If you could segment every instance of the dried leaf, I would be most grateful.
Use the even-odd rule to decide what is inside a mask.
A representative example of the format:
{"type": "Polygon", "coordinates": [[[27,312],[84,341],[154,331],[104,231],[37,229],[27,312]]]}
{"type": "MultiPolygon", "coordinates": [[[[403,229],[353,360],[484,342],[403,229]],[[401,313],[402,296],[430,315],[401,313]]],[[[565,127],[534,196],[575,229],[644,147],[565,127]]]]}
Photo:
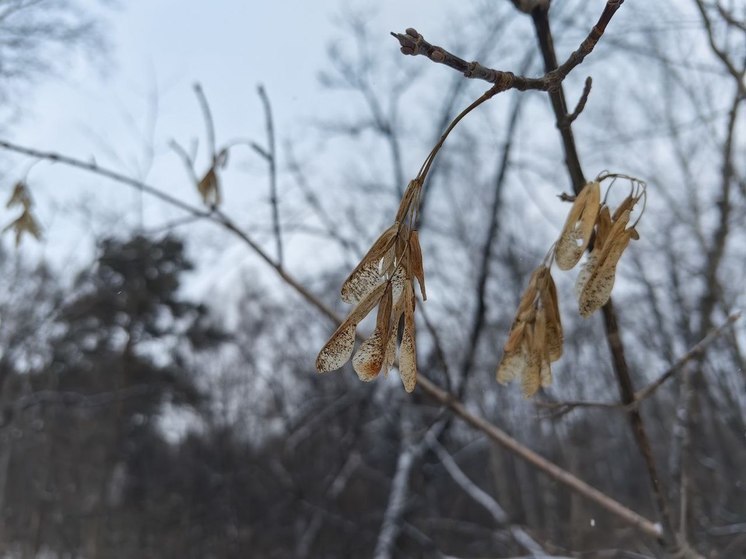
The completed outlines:
{"type": "Polygon", "coordinates": [[[594,312],[608,302],[615,282],[616,267],[623,252],[627,247],[632,236],[632,230],[623,230],[614,237],[610,237],[606,247],[599,257],[599,264],[583,288],[579,300],[579,308],[581,316],[588,318],[594,312]]]}
{"type": "Polygon", "coordinates": [[[197,186],[198,191],[202,197],[204,204],[212,207],[216,207],[220,204],[221,199],[219,183],[219,179],[214,167],[211,167],[200,181],[197,186]]]}
{"type": "Polygon", "coordinates": [[[575,286],[576,296],[579,300],[588,281],[594,273],[598,265],[600,249],[597,246],[589,255],[578,275],[575,286]]]}
{"type": "Polygon", "coordinates": [[[547,271],[546,267],[542,265],[537,268],[532,274],[527,287],[521,297],[515,317],[519,318],[528,312],[532,312],[533,310],[538,291],[538,287],[547,271]]]}
{"type": "Polygon", "coordinates": [[[408,283],[409,283],[406,273],[405,267],[403,264],[397,267],[391,279],[392,289],[392,297],[394,305],[402,303],[402,296],[408,283]]]}
{"type": "Polygon", "coordinates": [[[352,320],[356,325],[364,319],[377,304],[378,304],[386,289],[387,285],[384,283],[377,286],[363,298],[351,312],[348,318],[352,320]]]}
{"type": "Polygon", "coordinates": [[[504,346],[504,351],[506,354],[515,352],[519,349],[524,336],[524,331],[526,327],[526,322],[522,321],[515,321],[512,327],[507,340],[504,346]]]}
{"type": "Polygon", "coordinates": [[[526,365],[523,370],[521,379],[523,396],[527,399],[534,395],[539,389],[541,382],[541,359],[535,352],[529,351],[526,365]]]}
{"type": "Polygon", "coordinates": [[[321,350],[316,360],[316,368],[319,373],[331,372],[340,368],[351,358],[354,347],[356,324],[352,322],[348,319],[335,331],[329,340],[321,350]]]}
{"type": "Polygon", "coordinates": [[[612,221],[610,211],[608,206],[604,205],[599,212],[597,220],[596,235],[595,245],[603,245],[607,238],[612,226],[612,221]]]}
{"type": "Polygon", "coordinates": [[[377,286],[381,284],[385,281],[383,277],[379,272],[379,267],[378,262],[372,261],[368,261],[357,267],[343,284],[341,292],[341,297],[344,302],[351,304],[356,304],[363,297],[377,286]]]}
{"type": "Polygon", "coordinates": [[[393,307],[392,292],[392,285],[390,282],[386,288],[380,302],[377,317],[376,328],[380,330],[383,340],[387,339],[391,327],[392,305],[393,307]]]}
{"type": "Polygon", "coordinates": [[[398,323],[393,324],[387,341],[382,368],[384,375],[388,374],[393,366],[396,359],[397,349],[398,323]]]}
{"type": "Polygon", "coordinates": [[[424,272],[422,254],[417,230],[413,230],[410,234],[409,242],[410,250],[410,260],[413,274],[418,282],[423,301],[427,300],[425,285],[425,276],[424,272]]]}
{"type": "Polygon", "coordinates": [[[526,352],[520,349],[510,353],[505,352],[497,370],[497,381],[502,384],[506,384],[517,378],[521,377],[524,369],[527,365],[526,352]]]}
{"type": "Polygon", "coordinates": [[[332,335],[320,352],[316,361],[316,370],[321,373],[333,371],[340,368],[350,359],[354,347],[355,333],[358,324],[366,317],[379,301],[385,290],[385,284],[381,284],[370,293],[353,309],[345,320],[332,335]]]}
{"type": "Polygon", "coordinates": [[[550,386],[552,382],[552,377],[551,366],[548,360],[543,360],[541,364],[540,375],[541,386],[546,387],[550,386]]]}
{"type": "Polygon", "coordinates": [[[563,332],[558,304],[558,299],[555,284],[551,275],[549,273],[544,287],[540,293],[541,303],[545,310],[546,316],[546,342],[548,358],[551,362],[558,360],[562,356],[563,348],[563,332]]]}
{"type": "Polygon", "coordinates": [[[594,181],[586,184],[576,198],[570,211],[555,250],[555,259],[559,268],[563,270],[569,270],[577,264],[588,245],[599,212],[600,196],[600,183],[594,181]]]}
{"type": "Polygon", "coordinates": [[[12,229],[15,233],[15,243],[18,247],[24,234],[31,234],[36,240],[41,240],[41,229],[37,222],[27,207],[18,218],[9,224],[3,229],[3,233],[12,229]]]}
{"type": "Polygon", "coordinates": [[[342,300],[347,303],[354,304],[385,280],[380,271],[380,261],[391,247],[396,239],[398,229],[396,225],[392,225],[381,234],[343,284],[341,291],[342,300]]]}
{"type": "Polygon", "coordinates": [[[404,328],[400,350],[399,365],[401,380],[407,392],[411,392],[415,389],[417,374],[415,334],[414,305],[414,296],[412,286],[410,282],[405,289],[404,294],[404,328]]]}
{"type": "Polygon", "coordinates": [[[632,195],[628,195],[617,208],[611,218],[612,222],[615,222],[620,219],[624,212],[628,211],[631,212],[638,200],[638,198],[632,195]]]}
{"type": "Polygon", "coordinates": [[[407,187],[405,190],[396,215],[395,221],[398,223],[404,223],[408,214],[413,206],[413,204],[419,197],[422,184],[418,179],[414,179],[409,182],[407,187]]]}
{"type": "Polygon", "coordinates": [[[379,328],[376,328],[371,336],[362,343],[353,357],[353,367],[361,380],[366,382],[374,380],[379,374],[383,364],[385,351],[384,345],[385,339],[384,335],[379,328]]]}
{"type": "Polygon", "coordinates": [[[12,193],[6,205],[7,209],[20,204],[25,210],[31,207],[31,200],[26,184],[22,181],[18,181],[15,185],[12,193]]]}

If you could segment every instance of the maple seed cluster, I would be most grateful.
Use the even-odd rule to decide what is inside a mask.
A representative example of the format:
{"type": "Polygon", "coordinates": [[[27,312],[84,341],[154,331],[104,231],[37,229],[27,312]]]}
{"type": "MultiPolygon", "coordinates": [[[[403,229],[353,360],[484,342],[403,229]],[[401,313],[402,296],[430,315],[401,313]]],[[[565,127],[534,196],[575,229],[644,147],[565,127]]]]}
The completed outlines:
{"type": "Polygon", "coordinates": [[[321,350],[316,361],[316,369],[322,373],[339,369],[352,357],[353,368],[362,381],[373,381],[382,371],[386,376],[396,361],[399,330],[403,327],[399,352],[399,371],[405,390],[412,393],[416,384],[415,304],[414,281],[418,282],[423,301],[426,297],[424,272],[418,234],[415,228],[423,180],[415,179],[410,182],[402,198],[394,223],[382,233],[345,281],[341,290],[342,301],[355,306],[321,350]],[[357,328],[360,322],[378,306],[375,329],[371,335],[362,342],[353,356],[357,328]]]}
{"type": "Polygon", "coordinates": [[[517,378],[521,379],[524,397],[528,398],[535,394],[541,386],[545,387],[552,383],[551,364],[562,356],[563,335],[556,290],[550,270],[553,260],[561,270],[569,270],[575,267],[594,238],[592,249],[578,276],[575,287],[580,315],[586,318],[608,302],[615,282],[616,267],[630,240],[640,238],[633,223],[629,227],[630,215],[638,202],[645,199],[646,192],[644,183],[634,178],[621,175],[603,174],[585,186],[575,198],[560,236],[545,260],[533,273],[519,304],[497,373],[497,381],[503,384],[517,378]],[[628,179],[631,186],[630,193],[612,213],[605,200],[617,178],[628,179]],[[601,202],[601,182],[611,179],[605,198],[601,202]]]}

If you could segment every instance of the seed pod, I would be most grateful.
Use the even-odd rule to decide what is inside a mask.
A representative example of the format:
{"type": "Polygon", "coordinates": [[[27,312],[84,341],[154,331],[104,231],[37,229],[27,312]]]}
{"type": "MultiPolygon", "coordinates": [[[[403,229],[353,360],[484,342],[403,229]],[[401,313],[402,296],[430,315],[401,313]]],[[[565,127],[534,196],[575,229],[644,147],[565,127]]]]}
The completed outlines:
{"type": "Polygon", "coordinates": [[[382,233],[356,267],[350,274],[343,284],[341,290],[342,300],[347,303],[355,304],[373,289],[385,281],[379,269],[381,260],[394,243],[397,237],[398,227],[394,224],[382,233]]]}
{"type": "Polygon", "coordinates": [[[586,184],[577,196],[569,213],[555,250],[555,260],[559,268],[563,270],[569,270],[577,264],[588,245],[600,207],[600,183],[594,181],[586,184]]]}

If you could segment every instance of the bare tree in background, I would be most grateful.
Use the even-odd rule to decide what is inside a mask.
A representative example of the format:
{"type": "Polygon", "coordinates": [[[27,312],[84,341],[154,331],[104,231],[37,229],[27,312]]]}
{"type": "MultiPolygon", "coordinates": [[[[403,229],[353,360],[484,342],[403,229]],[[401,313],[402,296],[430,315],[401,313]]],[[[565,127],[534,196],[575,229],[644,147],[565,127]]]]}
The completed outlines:
{"type": "Polygon", "coordinates": [[[0,77],[2,81],[0,88],[0,99],[5,105],[18,109],[22,108],[21,95],[42,77],[51,75],[62,76],[72,65],[80,53],[100,55],[107,44],[101,32],[102,23],[99,14],[93,13],[93,6],[74,0],[0,0],[0,77]]]}

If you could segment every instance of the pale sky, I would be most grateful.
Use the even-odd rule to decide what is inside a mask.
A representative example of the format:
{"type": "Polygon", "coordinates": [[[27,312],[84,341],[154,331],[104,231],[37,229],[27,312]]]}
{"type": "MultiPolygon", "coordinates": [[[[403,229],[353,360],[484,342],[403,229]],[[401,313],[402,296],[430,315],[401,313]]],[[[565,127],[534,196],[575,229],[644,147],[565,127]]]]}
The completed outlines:
{"type": "MultiPolygon", "coordinates": [[[[71,71],[33,87],[20,120],[4,135],[18,143],[90,160],[128,173],[196,204],[199,200],[182,167],[167,145],[173,137],[186,146],[197,135],[204,147],[204,123],[191,85],[198,80],[207,94],[213,113],[219,142],[238,137],[265,142],[264,118],[255,87],[261,82],[267,89],[274,109],[279,149],[284,141],[298,135],[313,117],[334,115],[334,106],[316,78],[326,62],[326,49],[332,37],[343,37],[334,22],[345,10],[366,8],[375,14],[370,26],[373,35],[381,35],[381,48],[397,51],[397,42],[387,34],[411,26],[428,28],[432,3],[421,0],[402,2],[387,0],[374,4],[358,2],[280,0],[273,2],[170,0],[126,1],[108,15],[108,34],[112,52],[104,64],[77,63],[71,71]],[[153,160],[148,153],[148,146],[153,146],[153,160]]],[[[89,259],[92,238],[124,223],[132,226],[139,218],[137,195],[122,186],[81,173],[43,163],[34,168],[28,178],[46,234],[41,249],[26,241],[22,249],[33,254],[41,253],[63,267],[89,259]]],[[[236,170],[252,173],[264,184],[264,167],[260,159],[239,149],[231,162],[236,170]]],[[[30,160],[13,156],[9,173],[23,176],[30,160]]],[[[146,203],[146,225],[157,222],[161,214],[148,221],[148,211],[163,211],[146,203]]],[[[442,14],[459,5],[454,1],[439,3],[442,14]]],[[[9,235],[2,241],[11,246],[9,235]]],[[[3,214],[5,223],[13,216],[3,214]]]]}

